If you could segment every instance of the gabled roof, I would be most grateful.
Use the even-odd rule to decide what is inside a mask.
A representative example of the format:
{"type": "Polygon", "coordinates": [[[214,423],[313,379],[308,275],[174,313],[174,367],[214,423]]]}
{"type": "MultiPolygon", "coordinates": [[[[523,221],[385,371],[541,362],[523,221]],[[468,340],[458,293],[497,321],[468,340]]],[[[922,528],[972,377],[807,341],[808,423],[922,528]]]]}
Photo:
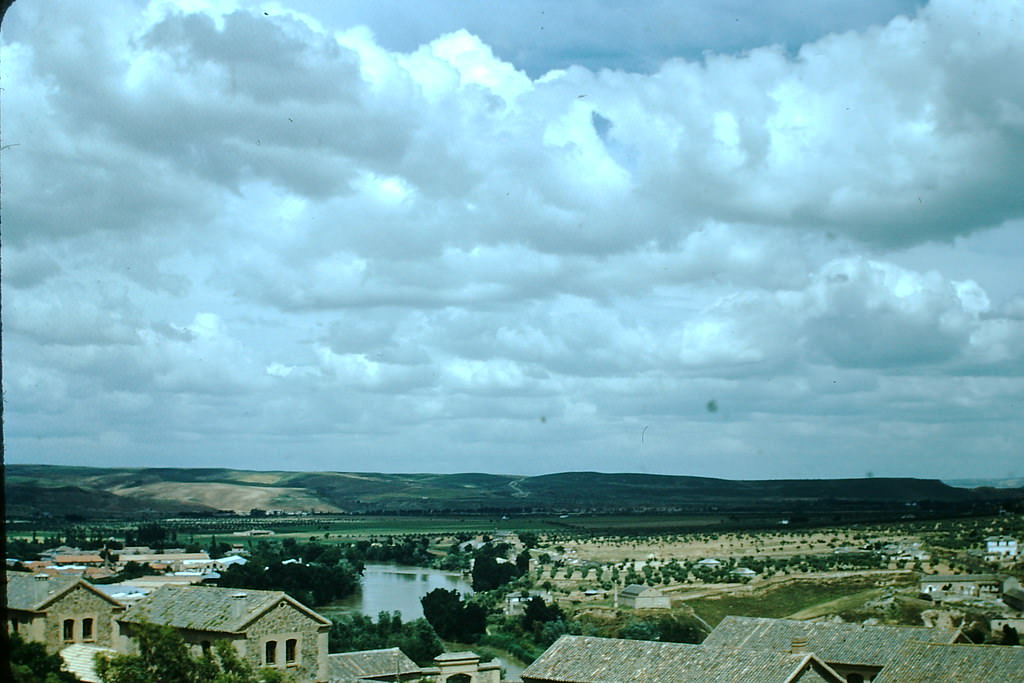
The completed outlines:
{"type": "Polygon", "coordinates": [[[358,681],[374,676],[418,673],[421,669],[397,647],[395,648],[328,654],[328,678],[332,681],[358,681]]]}
{"type": "Polygon", "coordinates": [[[283,592],[168,584],[161,587],[128,609],[120,621],[128,623],[146,622],[193,630],[234,633],[242,632],[253,621],[280,603],[286,603],[308,616],[320,626],[330,626],[330,621],[295,600],[283,592]]]}
{"type": "Polygon", "coordinates": [[[1007,683],[1024,681],[1024,648],[990,645],[947,644],[915,642],[904,643],[894,657],[892,663],[886,665],[875,679],[875,683],[960,683],[966,681],[977,683],[1007,683]]]}
{"type": "Polygon", "coordinates": [[[625,596],[634,596],[642,594],[644,591],[649,590],[648,586],[637,584],[630,584],[621,591],[620,595],[625,596]]]}
{"type": "Polygon", "coordinates": [[[954,629],[819,622],[808,622],[784,619],[727,616],[702,643],[710,647],[731,647],[754,650],[790,651],[794,637],[806,637],[806,651],[812,652],[828,663],[880,667],[889,662],[900,645],[911,640],[931,642],[952,643],[961,636],[959,630],[954,629]]]}
{"type": "Polygon", "coordinates": [[[779,652],[726,649],[679,643],[627,640],[579,636],[563,636],[521,673],[523,682],[540,681],[567,683],[593,683],[614,681],[620,683],[697,683],[752,681],[763,683],[822,682],[841,683],[843,679],[812,653],[794,654],[779,652]]]}
{"type": "Polygon", "coordinates": [[[78,577],[66,576],[51,576],[44,574],[33,574],[22,572],[8,572],[6,593],[7,597],[7,607],[11,609],[40,612],[45,610],[49,604],[75,588],[80,587],[99,596],[117,608],[124,605],[78,577]]]}

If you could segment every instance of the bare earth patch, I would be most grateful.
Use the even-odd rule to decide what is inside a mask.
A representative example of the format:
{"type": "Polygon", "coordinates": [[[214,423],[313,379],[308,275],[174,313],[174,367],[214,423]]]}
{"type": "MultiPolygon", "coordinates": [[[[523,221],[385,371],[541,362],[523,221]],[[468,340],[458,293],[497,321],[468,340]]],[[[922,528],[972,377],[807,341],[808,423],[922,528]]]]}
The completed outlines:
{"type": "Polygon", "coordinates": [[[254,508],[295,512],[312,510],[326,512],[339,512],[338,508],[300,488],[264,486],[250,486],[239,484],[180,482],[163,482],[131,487],[118,488],[113,493],[144,499],[161,499],[205,505],[215,509],[230,510],[241,513],[247,513],[254,508]]]}

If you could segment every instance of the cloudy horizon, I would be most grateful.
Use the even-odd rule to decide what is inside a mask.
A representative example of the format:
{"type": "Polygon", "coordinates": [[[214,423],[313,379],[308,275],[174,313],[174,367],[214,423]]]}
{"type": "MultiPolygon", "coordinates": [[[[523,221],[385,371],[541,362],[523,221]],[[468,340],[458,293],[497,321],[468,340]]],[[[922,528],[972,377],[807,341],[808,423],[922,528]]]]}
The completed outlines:
{"type": "Polygon", "coordinates": [[[1024,2],[878,0],[831,4],[724,2],[626,4],[611,0],[506,3],[400,2],[117,1],[103,4],[16,0],[2,26],[4,437],[7,463],[348,471],[532,474],[580,470],[694,475],[737,479],[908,476],[949,479],[1024,477],[1024,50],[1024,2]]]}

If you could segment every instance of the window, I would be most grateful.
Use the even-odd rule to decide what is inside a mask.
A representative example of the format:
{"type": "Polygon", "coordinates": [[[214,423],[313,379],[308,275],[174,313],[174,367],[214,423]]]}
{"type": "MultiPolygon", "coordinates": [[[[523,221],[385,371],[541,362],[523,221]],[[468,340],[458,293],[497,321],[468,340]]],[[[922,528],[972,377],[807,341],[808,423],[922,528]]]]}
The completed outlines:
{"type": "Polygon", "coordinates": [[[200,644],[201,649],[204,654],[208,654],[211,650],[212,645],[210,640],[203,640],[200,644]]]}
{"type": "Polygon", "coordinates": [[[94,620],[91,618],[84,618],[82,622],[82,640],[94,640],[94,620]]]}
{"type": "Polygon", "coordinates": [[[291,664],[295,664],[297,657],[297,652],[298,640],[293,638],[286,641],[285,656],[286,663],[291,664]]]}
{"type": "Polygon", "coordinates": [[[269,640],[265,643],[264,664],[276,664],[277,641],[269,640]]]}
{"type": "Polygon", "coordinates": [[[74,619],[65,619],[63,622],[63,641],[74,641],[74,619]]]}
{"type": "Polygon", "coordinates": [[[17,618],[11,618],[10,620],[11,628],[14,633],[19,633],[19,622],[17,618]]]}

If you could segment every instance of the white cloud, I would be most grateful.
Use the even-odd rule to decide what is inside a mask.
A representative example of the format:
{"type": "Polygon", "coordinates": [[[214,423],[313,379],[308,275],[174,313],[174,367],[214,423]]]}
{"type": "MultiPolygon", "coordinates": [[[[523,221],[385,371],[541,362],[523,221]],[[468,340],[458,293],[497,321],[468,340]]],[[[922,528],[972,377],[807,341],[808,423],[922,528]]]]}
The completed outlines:
{"type": "MultiPolygon", "coordinates": [[[[448,469],[624,469],[749,476],[911,473],[922,456],[948,444],[997,470],[1011,460],[1021,426],[1005,410],[1024,393],[1024,287],[1015,258],[1024,226],[1019,162],[1024,121],[1024,4],[938,0],[903,18],[907,3],[843,9],[846,31],[809,33],[808,18],[786,3],[761,9],[750,26],[721,28],[718,5],[630,10],[659,20],[648,43],[702,30],[713,49],[761,27],[782,37],[703,54],[696,43],[669,56],[634,41],[644,71],[595,67],[594,46],[639,39],[632,15],[589,35],[567,9],[551,9],[547,68],[523,39],[537,32],[538,6],[522,5],[503,32],[477,10],[465,9],[465,27],[440,16],[387,25],[387,9],[311,4],[114,4],[102,15],[77,3],[15,3],[4,22],[4,62],[5,184],[4,323],[10,453],[15,459],[62,459],[70,444],[97,458],[134,449],[162,463],[159,444],[185,443],[235,463],[282,452],[310,454],[298,467],[358,467],[335,453],[378,448],[397,469],[425,469],[412,455],[428,442],[448,469]],[[839,453],[831,471],[816,455],[827,447],[839,453]],[[628,460],[649,423],[642,461],[628,460]],[[426,26],[440,27],[412,44],[408,37],[426,26]],[[352,15],[374,19],[368,27],[339,19],[352,15]],[[879,455],[897,445],[905,460],[879,455]]],[[[933,471],[956,472],[954,453],[933,471]]]]}

